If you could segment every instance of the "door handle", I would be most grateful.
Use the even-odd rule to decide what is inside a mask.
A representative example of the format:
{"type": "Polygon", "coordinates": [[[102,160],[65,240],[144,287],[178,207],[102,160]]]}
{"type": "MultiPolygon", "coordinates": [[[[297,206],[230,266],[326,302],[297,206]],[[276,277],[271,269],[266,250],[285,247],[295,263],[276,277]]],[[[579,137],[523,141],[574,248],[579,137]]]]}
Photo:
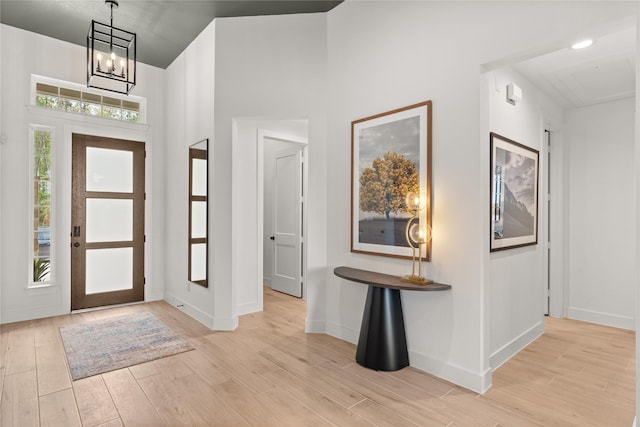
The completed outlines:
{"type": "Polygon", "coordinates": [[[275,240],[275,236],[271,236],[270,239],[271,240],[275,240]]]}
{"type": "Polygon", "coordinates": [[[80,246],[80,243],[76,242],[72,245],[75,247],[76,247],[76,248],[80,246]]]}

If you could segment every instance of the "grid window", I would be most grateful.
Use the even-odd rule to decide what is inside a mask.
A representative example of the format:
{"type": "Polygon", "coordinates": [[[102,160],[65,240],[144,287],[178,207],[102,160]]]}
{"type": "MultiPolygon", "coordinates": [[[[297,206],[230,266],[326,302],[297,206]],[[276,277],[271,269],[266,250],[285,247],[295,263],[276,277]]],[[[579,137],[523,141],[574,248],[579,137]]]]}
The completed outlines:
{"type": "Polygon", "coordinates": [[[87,115],[137,123],[141,120],[141,103],[113,97],[105,96],[83,91],[41,83],[36,83],[36,97],[35,102],[37,106],[82,114],[87,115]]]}
{"type": "Polygon", "coordinates": [[[32,204],[33,219],[32,217],[33,230],[32,234],[33,244],[32,264],[33,270],[31,282],[38,286],[52,282],[53,273],[51,253],[52,245],[52,227],[53,223],[52,196],[52,134],[49,130],[35,129],[32,134],[32,147],[33,195],[32,204]]]}

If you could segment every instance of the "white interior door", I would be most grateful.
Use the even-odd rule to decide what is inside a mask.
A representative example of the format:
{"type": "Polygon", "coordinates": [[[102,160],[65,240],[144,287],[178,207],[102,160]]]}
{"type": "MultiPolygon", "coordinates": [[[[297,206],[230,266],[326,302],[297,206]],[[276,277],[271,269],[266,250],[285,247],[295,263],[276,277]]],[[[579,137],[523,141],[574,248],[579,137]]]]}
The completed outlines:
{"type": "Polygon", "coordinates": [[[298,297],[302,297],[302,283],[301,279],[302,267],[302,218],[303,212],[302,187],[302,148],[297,146],[275,152],[275,165],[276,173],[274,191],[273,234],[272,238],[274,246],[272,289],[298,297]]]}

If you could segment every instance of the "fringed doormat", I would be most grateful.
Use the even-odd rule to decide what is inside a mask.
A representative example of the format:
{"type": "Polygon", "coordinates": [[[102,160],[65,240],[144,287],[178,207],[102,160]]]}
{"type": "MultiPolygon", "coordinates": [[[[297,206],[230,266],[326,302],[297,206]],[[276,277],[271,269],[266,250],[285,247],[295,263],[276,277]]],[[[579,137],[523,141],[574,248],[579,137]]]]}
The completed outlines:
{"type": "Polygon", "coordinates": [[[153,315],[147,312],[142,312],[122,316],[60,327],[60,331],[67,357],[72,379],[76,380],[161,358],[193,349],[191,345],[153,315]]]}

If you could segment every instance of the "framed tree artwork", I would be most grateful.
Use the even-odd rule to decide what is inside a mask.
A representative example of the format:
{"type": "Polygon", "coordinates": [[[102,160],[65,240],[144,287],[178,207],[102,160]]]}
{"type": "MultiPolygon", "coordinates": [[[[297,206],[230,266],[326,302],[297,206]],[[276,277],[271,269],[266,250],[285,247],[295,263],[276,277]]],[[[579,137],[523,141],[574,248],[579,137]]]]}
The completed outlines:
{"type": "Polygon", "coordinates": [[[492,132],[490,136],[491,147],[490,182],[491,187],[490,216],[490,252],[537,244],[538,226],[538,194],[539,152],[510,139],[492,132]]]}
{"type": "MultiPolygon", "coordinates": [[[[416,215],[420,230],[431,230],[431,150],[432,104],[430,100],[416,104],[353,121],[351,125],[352,161],[351,190],[351,252],[403,258],[412,258],[412,250],[408,242],[407,222],[416,215]],[[410,206],[415,197],[414,209],[410,206]]],[[[430,238],[423,241],[426,249],[422,259],[428,261],[431,255],[430,238]]]]}

